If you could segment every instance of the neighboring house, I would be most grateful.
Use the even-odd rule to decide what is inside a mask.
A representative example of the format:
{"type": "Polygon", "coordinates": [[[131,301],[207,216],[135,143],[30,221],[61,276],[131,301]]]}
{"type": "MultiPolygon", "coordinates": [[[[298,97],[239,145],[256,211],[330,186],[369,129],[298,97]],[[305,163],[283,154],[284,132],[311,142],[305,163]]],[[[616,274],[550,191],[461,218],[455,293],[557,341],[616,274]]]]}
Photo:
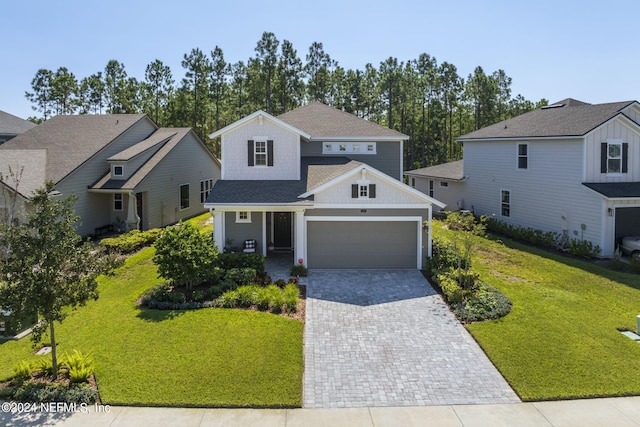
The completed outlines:
{"type": "Polygon", "coordinates": [[[439,202],[402,183],[402,148],[407,136],[320,103],[315,102],[276,117],[258,111],[210,135],[211,138],[221,137],[222,157],[222,174],[204,205],[214,214],[214,238],[220,248],[228,241],[241,248],[244,240],[257,240],[257,252],[267,255],[269,250],[293,251],[295,261],[311,268],[421,268],[431,248],[429,229],[433,205],[444,206],[439,202]]]}
{"type": "Polygon", "coordinates": [[[36,124],[0,110],[0,145],[20,134],[36,126],[36,124]]]}
{"type": "Polygon", "coordinates": [[[464,205],[464,201],[460,196],[464,183],[463,160],[442,164],[404,172],[408,185],[442,202],[446,205],[444,208],[437,208],[438,210],[456,210],[465,209],[464,205]]]}
{"type": "Polygon", "coordinates": [[[464,208],[516,225],[547,231],[565,233],[568,239],[586,239],[602,248],[602,256],[612,256],[623,235],[640,235],[640,104],[636,101],[630,101],[592,105],[572,99],[567,99],[551,105],[487,127],[458,138],[464,145],[464,185],[459,188],[458,198],[464,200],[464,208]]]}
{"type": "Polygon", "coordinates": [[[14,138],[0,147],[0,171],[7,177],[10,166],[19,179],[5,178],[4,190],[0,195],[0,214],[16,216],[15,211],[8,206],[12,195],[22,209],[27,208],[26,201],[35,189],[42,187],[45,181],[52,180],[55,184],[55,193],[64,196],[75,194],[78,198],[74,206],[75,213],[80,217],[78,232],[83,235],[96,234],[118,229],[146,229],[168,225],[204,211],[203,203],[220,174],[220,163],[190,128],[160,128],[146,115],[123,115],[95,115],[57,116],[14,138]]]}

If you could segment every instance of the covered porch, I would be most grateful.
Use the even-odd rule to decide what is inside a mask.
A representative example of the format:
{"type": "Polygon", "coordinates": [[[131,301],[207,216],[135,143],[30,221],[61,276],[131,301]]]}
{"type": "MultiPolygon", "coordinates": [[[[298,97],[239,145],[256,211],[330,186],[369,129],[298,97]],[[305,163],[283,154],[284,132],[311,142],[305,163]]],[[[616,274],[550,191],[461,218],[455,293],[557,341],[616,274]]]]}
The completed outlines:
{"type": "Polygon", "coordinates": [[[278,254],[288,254],[292,256],[291,261],[301,259],[306,262],[304,238],[305,234],[304,208],[286,206],[260,207],[235,206],[233,207],[217,207],[211,210],[213,218],[213,232],[214,240],[220,252],[229,251],[243,251],[248,248],[245,242],[255,240],[255,251],[267,257],[278,254]]]}

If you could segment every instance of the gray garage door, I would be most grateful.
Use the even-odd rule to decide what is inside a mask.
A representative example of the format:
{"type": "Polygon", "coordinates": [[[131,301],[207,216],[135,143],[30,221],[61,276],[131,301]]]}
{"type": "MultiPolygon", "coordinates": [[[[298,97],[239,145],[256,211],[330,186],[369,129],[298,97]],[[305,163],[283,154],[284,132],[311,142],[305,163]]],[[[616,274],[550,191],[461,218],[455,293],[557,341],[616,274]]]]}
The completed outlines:
{"type": "Polygon", "coordinates": [[[622,237],[630,235],[640,235],[640,207],[630,207],[628,208],[616,208],[615,213],[615,222],[616,228],[615,233],[616,241],[616,245],[619,244],[622,237]]]}
{"type": "Polygon", "coordinates": [[[307,239],[308,267],[321,269],[336,268],[370,269],[401,268],[416,268],[417,258],[417,223],[412,221],[396,222],[373,221],[368,222],[332,221],[308,221],[307,226],[307,239]]]}

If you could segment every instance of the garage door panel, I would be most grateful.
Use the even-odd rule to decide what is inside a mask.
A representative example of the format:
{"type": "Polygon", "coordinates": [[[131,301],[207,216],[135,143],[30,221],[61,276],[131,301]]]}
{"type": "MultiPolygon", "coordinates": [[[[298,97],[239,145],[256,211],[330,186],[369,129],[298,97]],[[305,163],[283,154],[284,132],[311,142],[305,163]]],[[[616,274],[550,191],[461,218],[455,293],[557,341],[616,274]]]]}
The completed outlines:
{"type": "Polygon", "coordinates": [[[308,267],[316,268],[416,268],[418,239],[417,234],[417,223],[412,221],[369,221],[365,222],[351,221],[308,221],[307,226],[307,235],[308,267]]]}

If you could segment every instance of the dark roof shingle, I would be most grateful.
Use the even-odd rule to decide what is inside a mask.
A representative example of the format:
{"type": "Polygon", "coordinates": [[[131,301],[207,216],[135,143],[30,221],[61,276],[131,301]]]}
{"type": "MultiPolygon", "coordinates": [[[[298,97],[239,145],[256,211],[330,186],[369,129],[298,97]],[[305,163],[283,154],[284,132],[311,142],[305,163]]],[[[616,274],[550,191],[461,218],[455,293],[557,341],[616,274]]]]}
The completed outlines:
{"type": "Polygon", "coordinates": [[[535,137],[561,137],[582,136],[607,121],[619,114],[621,110],[636,101],[629,101],[599,104],[589,104],[569,98],[565,100],[480,129],[457,138],[460,141],[479,139],[489,139],[535,137]]]}
{"type": "Polygon", "coordinates": [[[451,162],[418,169],[407,171],[405,173],[406,175],[439,178],[450,180],[462,180],[464,177],[463,160],[459,160],[451,162]]]}

